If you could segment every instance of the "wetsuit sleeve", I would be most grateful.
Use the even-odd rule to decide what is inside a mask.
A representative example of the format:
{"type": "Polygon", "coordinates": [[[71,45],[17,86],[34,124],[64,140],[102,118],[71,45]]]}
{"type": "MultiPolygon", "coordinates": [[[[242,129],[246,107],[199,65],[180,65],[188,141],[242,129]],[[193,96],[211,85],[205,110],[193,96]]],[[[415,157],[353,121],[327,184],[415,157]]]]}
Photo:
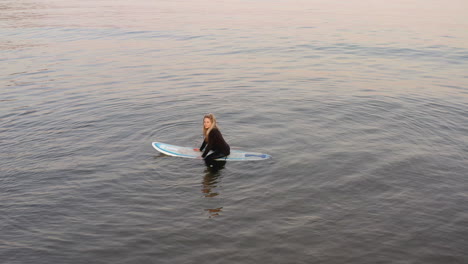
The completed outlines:
{"type": "Polygon", "coordinates": [[[204,151],[202,150],[204,149],[206,145],[206,141],[204,139],[203,142],[200,148],[199,147],[200,151],[204,151]]]}
{"type": "Polygon", "coordinates": [[[211,150],[207,147],[203,153],[202,156],[204,159],[208,153],[208,152],[211,150]]]}

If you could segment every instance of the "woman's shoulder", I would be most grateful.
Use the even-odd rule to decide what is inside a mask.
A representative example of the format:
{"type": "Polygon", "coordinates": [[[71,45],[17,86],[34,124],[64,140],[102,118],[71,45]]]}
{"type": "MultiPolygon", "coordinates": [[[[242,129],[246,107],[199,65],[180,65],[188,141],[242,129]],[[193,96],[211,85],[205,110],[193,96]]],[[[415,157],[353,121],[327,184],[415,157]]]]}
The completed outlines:
{"type": "Polygon", "coordinates": [[[210,130],[210,134],[220,134],[221,133],[219,129],[216,127],[214,128],[212,128],[211,132],[210,130]]]}

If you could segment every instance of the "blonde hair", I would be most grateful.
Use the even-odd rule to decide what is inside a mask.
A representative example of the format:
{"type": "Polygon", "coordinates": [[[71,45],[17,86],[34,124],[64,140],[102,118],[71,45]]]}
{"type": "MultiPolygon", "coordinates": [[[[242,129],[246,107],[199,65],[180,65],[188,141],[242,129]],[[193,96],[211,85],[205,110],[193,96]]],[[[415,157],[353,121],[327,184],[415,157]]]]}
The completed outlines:
{"type": "Polygon", "coordinates": [[[208,144],[208,136],[212,129],[214,128],[218,128],[216,119],[214,115],[210,113],[211,114],[206,114],[203,119],[203,122],[206,118],[210,119],[211,123],[212,123],[210,127],[209,128],[205,128],[203,124],[203,135],[208,144]]]}

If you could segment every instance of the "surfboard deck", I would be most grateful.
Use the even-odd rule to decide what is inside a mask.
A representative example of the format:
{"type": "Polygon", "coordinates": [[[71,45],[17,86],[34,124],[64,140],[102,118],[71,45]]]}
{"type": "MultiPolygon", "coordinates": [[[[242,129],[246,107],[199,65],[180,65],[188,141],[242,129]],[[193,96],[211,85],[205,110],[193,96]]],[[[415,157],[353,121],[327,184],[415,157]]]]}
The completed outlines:
{"type": "MultiPolygon", "coordinates": [[[[201,159],[202,152],[196,151],[190,147],[185,147],[179,146],[158,142],[153,142],[152,145],[155,149],[164,154],[170,156],[186,158],[197,159],[201,159]]],[[[248,152],[240,150],[231,150],[231,154],[224,158],[217,159],[217,160],[238,161],[248,161],[263,160],[270,159],[271,155],[254,152],[248,152]]]]}

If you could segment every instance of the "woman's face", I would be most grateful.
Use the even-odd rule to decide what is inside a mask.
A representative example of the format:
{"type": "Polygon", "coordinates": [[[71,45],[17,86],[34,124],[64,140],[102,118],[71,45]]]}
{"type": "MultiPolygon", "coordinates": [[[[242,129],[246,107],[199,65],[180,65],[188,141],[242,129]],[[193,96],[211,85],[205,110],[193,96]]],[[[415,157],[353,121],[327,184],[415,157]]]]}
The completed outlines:
{"type": "Polygon", "coordinates": [[[204,123],[203,121],[204,125],[204,128],[207,129],[211,127],[212,123],[210,119],[208,118],[204,118],[204,123]]]}

